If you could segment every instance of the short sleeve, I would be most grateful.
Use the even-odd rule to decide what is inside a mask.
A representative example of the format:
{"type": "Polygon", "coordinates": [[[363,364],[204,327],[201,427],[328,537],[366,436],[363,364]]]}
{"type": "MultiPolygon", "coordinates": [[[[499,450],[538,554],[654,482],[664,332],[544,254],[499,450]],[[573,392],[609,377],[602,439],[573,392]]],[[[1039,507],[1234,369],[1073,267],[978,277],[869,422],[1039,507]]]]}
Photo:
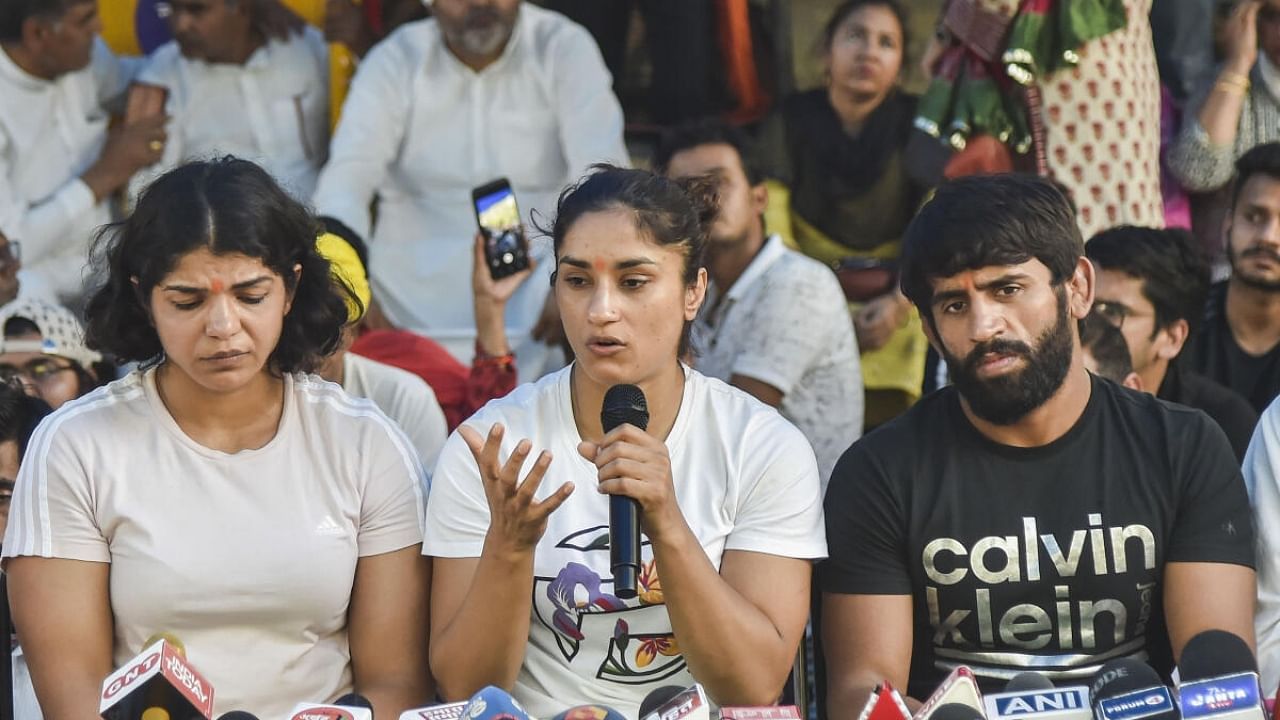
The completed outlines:
{"type": "Polygon", "coordinates": [[[822,531],[822,506],[819,476],[813,451],[801,433],[775,413],[762,414],[767,420],[752,426],[742,441],[743,447],[763,461],[744,463],[756,477],[744,489],[732,530],[726,540],[725,550],[744,550],[794,558],[820,559],[826,556],[826,543],[822,531]]]}
{"type": "MultiPolygon", "coordinates": [[[[432,490],[427,506],[427,515],[423,546],[423,553],[430,556],[454,558],[480,557],[490,522],[490,513],[476,461],[462,436],[456,430],[446,442],[434,471],[432,490]]],[[[510,450],[504,449],[503,456],[510,450]]]]}
{"type": "Polygon", "coordinates": [[[843,295],[833,274],[826,269],[815,264],[809,267],[793,266],[767,279],[777,286],[761,296],[770,301],[758,303],[748,324],[755,337],[769,338],[769,342],[762,343],[751,352],[739,354],[732,367],[732,374],[753,378],[776,388],[785,395],[793,390],[807,371],[832,351],[834,345],[853,342],[853,332],[843,295]]]}
{"type": "Polygon", "coordinates": [[[1243,478],[1231,447],[1223,431],[1200,411],[1186,411],[1173,416],[1181,425],[1173,429],[1170,446],[1179,450],[1174,464],[1179,490],[1175,519],[1167,551],[1167,562],[1208,562],[1237,564],[1255,568],[1253,527],[1250,507],[1243,478]]]}
{"type": "Polygon", "coordinates": [[[89,468],[77,444],[83,440],[64,426],[65,420],[72,416],[67,411],[47,417],[31,438],[15,484],[3,546],[3,558],[29,556],[100,562],[111,562],[110,546],[99,526],[95,511],[95,493],[89,468]]]}
{"type": "Polygon", "coordinates": [[[860,440],[842,455],[833,472],[824,503],[829,556],[818,568],[819,587],[825,592],[848,594],[897,595],[912,594],[912,584],[906,553],[907,544],[905,510],[884,467],[867,449],[866,440],[860,440]]]}
{"type": "Polygon", "coordinates": [[[1273,519],[1280,514],[1280,478],[1276,475],[1280,467],[1280,403],[1273,402],[1263,414],[1256,428],[1244,461],[1244,477],[1252,491],[1257,521],[1257,608],[1255,616],[1255,631],[1261,675],[1265,687],[1275,687],[1280,680],[1280,531],[1273,519]]]}
{"type": "Polygon", "coordinates": [[[357,542],[358,556],[363,557],[396,551],[420,543],[425,519],[425,497],[428,486],[428,478],[413,446],[403,431],[379,411],[375,411],[375,427],[368,447],[362,449],[367,476],[361,501],[360,524],[357,542]]]}

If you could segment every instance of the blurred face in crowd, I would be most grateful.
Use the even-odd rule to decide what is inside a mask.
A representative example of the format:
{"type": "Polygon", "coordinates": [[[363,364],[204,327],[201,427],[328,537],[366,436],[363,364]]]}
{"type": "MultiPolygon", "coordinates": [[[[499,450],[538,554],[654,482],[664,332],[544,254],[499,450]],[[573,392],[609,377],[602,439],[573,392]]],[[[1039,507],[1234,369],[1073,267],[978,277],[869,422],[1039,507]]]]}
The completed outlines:
{"type": "Polygon", "coordinates": [[[1254,174],[1247,179],[1241,188],[1229,221],[1227,247],[1232,268],[1232,278],[1247,286],[1270,291],[1280,291],[1280,181],[1264,174],[1254,174]]]}
{"type": "Polygon", "coordinates": [[[450,47],[471,57],[483,58],[498,55],[503,50],[514,28],[521,0],[433,0],[432,11],[450,47]]]}
{"type": "Polygon", "coordinates": [[[667,167],[667,175],[672,178],[710,176],[716,183],[720,209],[710,232],[713,252],[717,245],[737,244],[747,240],[752,230],[758,228],[768,200],[767,190],[763,184],[752,186],[743,167],[740,155],[734,147],[724,142],[698,146],[681,151],[672,156],[667,167]]]}
{"type": "Polygon", "coordinates": [[[887,94],[897,82],[904,58],[904,41],[903,30],[893,12],[885,6],[867,5],[852,12],[837,28],[827,49],[827,63],[832,89],[842,90],[858,98],[878,98],[887,94]]]}
{"type": "Polygon", "coordinates": [[[184,57],[212,63],[233,62],[234,47],[241,47],[251,31],[248,4],[257,0],[169,0],[167,4],[169,13],[168,19],[176,41],[184,57]]]}
{"type": "Polygon", "coordinates": [[[684,282],[685,254],[682,245],[659,245],[641,231],[629,209],[585,213],[567,230],[559,250],[554,291],[566,334],[580,367],[590,381],[605,388],[620,383],[640,384],[674,367],[684,326],[693,320],[706,292],[706,272],[702,269],[691,287],[684,282]]]}
{"type": "Polygon", "coordinates": [[[184,373],[191,382],[208,392],[229,393],[242,389],[266,371],[267,363],[279,340],[284,318],[291,306],[291,298],[282,279],[259,259],[239,254],[217,255],[204,246],[180,257],[173,270],[150,291],[150,313],[170,371],[184,373]]]}
{"type": "Polygon", "coordinates": [[[72,2],[58,18],[37,18],[39,50],[39,62],[43,65],[40,74],[48,80],[87,67],[91,60],[94,42],[102,28],[95,1],[72,2]]]}
{"type": "Polygon", "coordinates": [[[1069,370],[1077,343],[1075,321],[1087,313],[1092,293],[1092,270],[1081,268],[1063,284],[1053,286],[1051,271],[1037,259],[1017,265],[984,267],[933,281],[932,322],[931,334],[934,344],[947,363],[953,381],[973,414],[996,425],[1013,425],[1047,401],[1060,388],[1069,370]]]}
{"type": "Polygon", "coordinates": [[[18,242],[9,240],[4,234],[0,232],[0,305],[6,304],[11,301],[17,296],[19,288],[19,282],[17,274],[21,267],[20,256],[20,247],[18,242]]]}
{"type": "Polygon", "coordinates": [[[1181,351],[1182,341],[1174,337],[1168,328],[1157,328],[1155,308],[1143,293],[1144,280],[1121,271],[1101,268],[1097,269],[1097,285],[1095,307],[1098,313],[1121,331],[1129,349],[1134,371],[1142,373],[1160,359],[1171,360],[1181,351]]]}
{"type": "Polygon", "coordinates": [[[0,537],[7,527],[7,521],[15,480],[19,471],[20,453],[18,442],[14,440],[0,441],[0,537]]]}
{"type": "Polygon", "coordinates": [[[1280,0],[1266,0],[1259,12],[1257,22],[1258,31],[1259,49],[1273,64],[1280,65],[1280,0]]]}
{"type": "MultiPolygon", "coordinates": [[[[68,358],[40,352],[39,347],[43,336],[37,331],[30,331],[5,336],[5,344],[9,352],[0,353],[0,375],[15,376],[21,380],[28,394],[41,398],[53,409],[57,409],[67,402],[78,397],[90,389],[82,386],[75,362],[68,358]]],[[[84,369],[86,373],[92,375],[92,369],[84,369]]]]}

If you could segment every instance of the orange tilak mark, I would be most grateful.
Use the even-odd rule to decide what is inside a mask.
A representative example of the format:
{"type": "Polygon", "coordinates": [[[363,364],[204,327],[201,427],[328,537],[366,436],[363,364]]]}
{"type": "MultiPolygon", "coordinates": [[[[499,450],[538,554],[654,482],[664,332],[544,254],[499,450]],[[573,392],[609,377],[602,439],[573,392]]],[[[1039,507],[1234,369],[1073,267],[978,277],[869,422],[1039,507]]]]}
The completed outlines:
{"type": "Polygon", "coordinates": [[[225,285],[221,280],[217,279],[213,279],[211,282],[211,291],[214,293],[222,293],[225,289],[225,285]]]}
{"type": "Polygon", "coordinates": [[[606,266],[605,262],[601,259],[598,258],[593,260],[593,268],[598,272],[602,272],[606,266]]]}

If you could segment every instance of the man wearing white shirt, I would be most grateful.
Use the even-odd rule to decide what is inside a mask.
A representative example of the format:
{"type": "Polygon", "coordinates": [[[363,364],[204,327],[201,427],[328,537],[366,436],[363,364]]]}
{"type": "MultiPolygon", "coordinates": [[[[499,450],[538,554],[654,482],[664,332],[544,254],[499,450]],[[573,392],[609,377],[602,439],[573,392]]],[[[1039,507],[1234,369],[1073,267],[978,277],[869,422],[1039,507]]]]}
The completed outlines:
{"type": "Polygon", "coordinates": [[[857,343],[843,293],[833,271],[819,262],[786,247],[779,236],[766,236],[762,217],[769,200],[763,174],[752,159],[743,133],[719,123],[707,122],[680,127],[665,138],[657,150],[654,164],[670,177],[708,176],[716,182],[720,203],[719,214],[711,230],[707,253],[710,288],[694,325],[694,351],[697,370],[738,387],[777,409],[804,434],[814,449],[823,490],[838,459],[862,433],[864,398],[857,343]]]}
{"type": "Polygon", "coordinates": [[[154,51],[138,79],[168,90],[169,140],[162,161],[143,177],[135,178],[134,190],[184,160],[230,154],[259,163],[294,197],[307,201],[311,197],[328,149],[328,52],[323,36],[281,5],[279,0],[172,0],[164,4],[175,39],[154,51]]]}
{"type": "MultiPolygon", "coordinates": [[[[355,234],[371,239],[371,274],[376,299],[391,323],[430,336],[466,364],[474,353],[475,331],[470,286],[473,240],[477,229],[470,199],[471,189],[503,175],[512,182],[524,218],[550,218],[559,191],[597,161],[626,162],[622,113],[599,51],[588,32],[557,14],[518,0],[434,0],[432,19],[406,24],[372,49],[357,71],[313,203],[320,214],[341,222],[355,234]],[[371,218],[370,201],[379,197],[376,225],[371,218]]],[[[508,327],[522,377],[535,378],[546,368],[546,347],[529,338],[547,294],[550,250],[546,242],[534,242],[532,255],[542,261],[538,277],[522,286],[509,304],[508,327]]]]}
{"type": "Polygon", "coordinates": [[[5,0],[0,3],[0,231],[23,244],[25,255],[24,287],[31,292],[50,296],[65,304],[77,306],[82,296],[82,273],[92,232],[112,219],[107,198],[123,186],[136,171],[158,160],[164,147],[163,117],[134,122],[108,133],[108,107],[121,97],[130,79],[130,66],[116,58],[96,36],[101,27],[95,2],[88,0],[5,0]]]}

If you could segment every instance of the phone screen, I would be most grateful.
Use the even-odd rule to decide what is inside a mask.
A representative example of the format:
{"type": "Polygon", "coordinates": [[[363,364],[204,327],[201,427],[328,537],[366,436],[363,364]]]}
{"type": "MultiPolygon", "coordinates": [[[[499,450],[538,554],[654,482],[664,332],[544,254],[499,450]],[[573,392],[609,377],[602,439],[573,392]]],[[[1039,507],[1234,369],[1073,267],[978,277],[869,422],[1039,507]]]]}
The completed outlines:
{"type": "Polygon", "coordinates": [[[509,185],[501,185],[492,191],[476,195],[474,200],[477,219],[485,238],[486,260],[492,277],[498,278],[513,274],[528,267],[527,249],[520,221],[520,216],[515,196],[509,185]]]}

